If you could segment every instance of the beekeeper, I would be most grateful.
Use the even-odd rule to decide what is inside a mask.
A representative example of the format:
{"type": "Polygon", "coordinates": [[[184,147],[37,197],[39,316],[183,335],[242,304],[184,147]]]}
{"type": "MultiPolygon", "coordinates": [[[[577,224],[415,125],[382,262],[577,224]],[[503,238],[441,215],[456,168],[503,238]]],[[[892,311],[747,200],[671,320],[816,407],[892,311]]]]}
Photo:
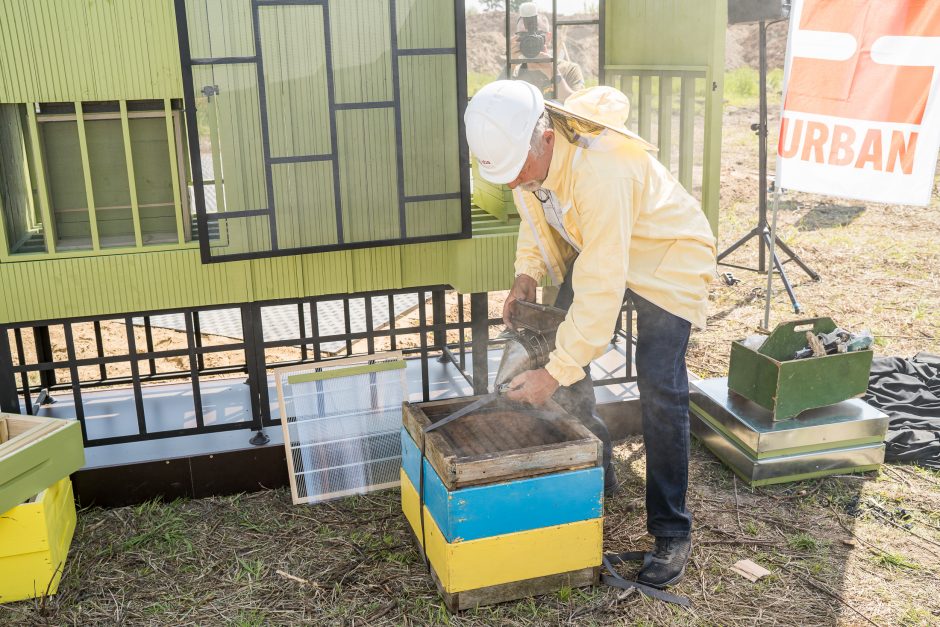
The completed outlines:
{"type": "MultiPolygon", "coordinates": [[[[689,391],[685,358],[691,327],[705,328],[708,285],[716,273],[716,241],[699,204],[649,152],[650,145],[624,127],[630,109],[627,96],[610,87],[593,87],[573,93],[563,105],[545,102],[540,91],[522,80],[489,83],[475,95],[464,114],[470,152],[478,159],[482,178],[511,187],[521,219],[515,265],[515,280],[503,313],[514,299],[535,301],[537,285],[546,277],[561,285],[558,305],[570,308],[556,335],[556,347],[545,367],[521,374],[511,382],[510,399],[542,405],[561,388],[569,388],[586,378],[590,362],[604,353],[612,336],[626,291],[637,313],[636,363],[646,454],[646,499],[648,532],[655,537],[655,549],[639,574],[638,581],[660,588],[674,584],[682,577],[691,549],[691,516],[686,507],[689,446],[689,391]]],[[[587,425],[593,417],[581,415],[587,425]]]]}

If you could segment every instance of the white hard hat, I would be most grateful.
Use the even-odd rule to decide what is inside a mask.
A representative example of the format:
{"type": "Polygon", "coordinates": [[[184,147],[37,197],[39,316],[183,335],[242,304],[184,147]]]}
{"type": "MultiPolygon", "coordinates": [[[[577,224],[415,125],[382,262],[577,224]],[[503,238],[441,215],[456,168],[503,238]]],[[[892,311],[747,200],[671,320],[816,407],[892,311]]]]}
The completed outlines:
{"type": "Polygon", "coordinates": [[[473,155],[478,159],[480,175],[488,181],[498,184],[506,184],[517,178],[528,156],[531,136],[536,123],[544,111],[544,100],[540,91],[529,83],[519,80],[499,80],[484,86],[470,101],[464,116],[468,144],[473,155]]]}
{"type": "Polygon", "coordinates": [[[519,16],[523,18],[530,17],[535,17],[537,14],[537,7],[535,2],[523,2],[519,7],[519,16]]]}

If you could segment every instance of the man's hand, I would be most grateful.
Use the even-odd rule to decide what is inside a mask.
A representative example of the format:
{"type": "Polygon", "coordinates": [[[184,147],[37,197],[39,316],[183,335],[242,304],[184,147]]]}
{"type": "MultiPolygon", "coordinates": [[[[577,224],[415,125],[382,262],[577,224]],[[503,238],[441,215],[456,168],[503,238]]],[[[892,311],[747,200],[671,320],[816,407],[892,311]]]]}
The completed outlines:
{"type": "Polygon", "coordinates": [[[504,323],[511,328],[514,328],[510,321],[509,317],[511,304],[516,300],[520,300],[526,302],[535,302],[537,295],[536,291],[538,284],[534,278],[524,274],[519,274],[515,279],[512,287],[505,301],[502,315],[504,323]]]}
{"type": "Polygon", "coordinates": [[[559,386],[559,382],[544,368],[530,370],[522,373],[513,378],[509,385],[510,390],[505,394],[509,400],[528,403],[535,406],[542,406],[550,399],[559,386]]]}

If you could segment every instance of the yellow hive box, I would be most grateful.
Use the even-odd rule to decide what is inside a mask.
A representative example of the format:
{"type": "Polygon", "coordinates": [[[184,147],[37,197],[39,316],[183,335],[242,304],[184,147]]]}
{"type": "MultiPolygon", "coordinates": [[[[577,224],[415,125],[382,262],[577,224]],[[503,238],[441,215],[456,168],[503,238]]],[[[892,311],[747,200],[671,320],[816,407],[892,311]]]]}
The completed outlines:
{"type": "Polygon", "coordinates": [[[76,512],[70,479],[65,477],[37,495],[34,500],[15,507],[0,515],[0,603],[7,603],[56,593],[76,524],[76,512]]]}
{"type": "MultiPolygon", "coordinates": [[[[602,563],[603,518],[599,518],[538,529],[448,544],[433,518],[425,506],[424,514],[427,555],[444,593],[456,593],[570,572],[596,568],[602,563]]],[[[418,516],[418,493],[403,470],[401,476],[402,509],[420,543],[420,524],[418,516]]]]}

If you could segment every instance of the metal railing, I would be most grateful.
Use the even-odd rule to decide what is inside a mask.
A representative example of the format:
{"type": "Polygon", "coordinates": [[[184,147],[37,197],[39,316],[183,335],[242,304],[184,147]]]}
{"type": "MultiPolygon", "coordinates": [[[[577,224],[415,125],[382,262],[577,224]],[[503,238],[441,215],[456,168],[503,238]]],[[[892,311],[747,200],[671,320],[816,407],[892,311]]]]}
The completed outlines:
{"type": "MultiPolygon", "coordinates": [[[[267,373],[269,368],[396,350],[420,359],[422,399],[431,400],[429,366],[432,357],[451,364],[476,393],[486,392],[488,377],[488,349],[500,343],[493,330],[502,326],[502,319],[488,317],[489,294],[456,295],[448,308],[446,285],[421,288],[205,307],[0,325],[0,411],[35,414],[53,399],[71,399],[75,417],[81,424],[86,447],[241,429],[256,431],[280,423],[272,417],[267,373]],[[108,388],[131,389],[134,401],[133,432],[101,437],[90,435],[86,418],[91,391],[108,388]],[[194,414],[188,426],[155,431],[147,423],[152,400],[146,401],[145,387],[172,382],[190,385],[194,414]],[[206,419],[202,399],[209,383],[226,375],[245,375],[251,411],[244,420],[218,423],[206,419]],[[288,321],[279,333],[266,333],[275,312],[288,321]],[[239,357],[222,366],[210,366],[211,356],[225,353],[239,357]],[[230,317],[229,330],[217,329],[219,315],[230,317]],[[167,341],[167,325],[177,332],[175,344],[167,341]],[[376,321],[375,310],[384,308],[388,318],[376,321]],[[106,337],[117,329],[123,329],[121,340],[106,337]],[[321,308],[333,319],[330,323],[321,320],[321,308]],[[214,318],[216,327],[207,331],[206,322],[214,318]],[[124,372],[113,374],[114,365],[123,366],[124,372]],[[180,365],[174,369],[160,368],[173,362],[180,365]],[[76,329],[86,334],[76,339],[76,329]]],[[[626,340],[625,375],[595,381],[596,386],[632,381],[633,311],[626,303],[614,337],[626,340]]]]}

